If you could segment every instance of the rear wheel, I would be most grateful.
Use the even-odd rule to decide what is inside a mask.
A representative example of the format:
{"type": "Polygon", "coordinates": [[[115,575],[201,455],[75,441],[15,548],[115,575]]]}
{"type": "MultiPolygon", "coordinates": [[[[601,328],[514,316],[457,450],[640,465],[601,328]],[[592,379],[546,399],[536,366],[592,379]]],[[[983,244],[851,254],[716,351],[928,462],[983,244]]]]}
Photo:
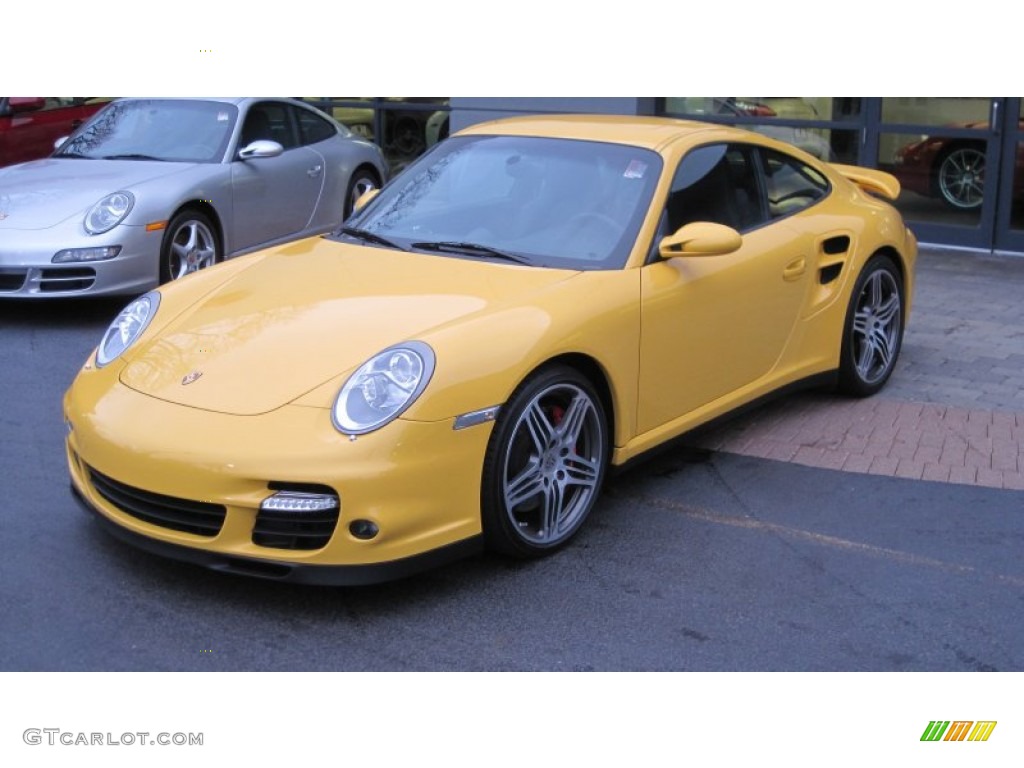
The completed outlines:
{"type": "Polygon", "coordinates": [[[207,215],[192,209],[186,209],[175,215],[171,220],[166,230],[161,249],[160,269],[159,280],[161,284],[181,278],[188,274],[211,266],[221,261],[223,257],[217,230],[207,215]]]}
{"type": "Polygon", "coordinates": [[[846,316],[841,353],[839,387],[840,391],[855,396],[869,396],[881,389],[891,375],[901,348],[904,328],[904,288],[902,278],[892,258],[879,254],[870,260],[856,281],[846,316]]]}
{"type": "Polygon", "coordinates": [[[343,214],[346,220],[354,211],[356,202],[362,194],[370,190],[380,188],[380,182],[375,173],[366,169],[359,169],[353,175],[348,186],[343,214]]]}
{"type": "Polygon", "coordinates": [[[521,557],[537,557],[562,547],[578,532],[598,499],[609,454],[608,424],[602,403],[589,380],[574,369],[560,365],[543,370],[523,384],[504,407],[493,431],[484,462],[482,497],[482,520],[486,542],[494,550],[521,557]]]}

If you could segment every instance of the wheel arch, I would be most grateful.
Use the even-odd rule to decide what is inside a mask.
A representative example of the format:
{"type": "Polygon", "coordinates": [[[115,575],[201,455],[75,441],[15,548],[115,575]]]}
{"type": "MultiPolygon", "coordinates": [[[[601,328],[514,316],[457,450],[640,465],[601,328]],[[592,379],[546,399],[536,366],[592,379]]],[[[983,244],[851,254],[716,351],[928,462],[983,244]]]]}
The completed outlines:
{"type": "Polygon", "coordinates": [[[613,448],[616,441],[617,412],[609,378],[605,369],[597,359],[584,353],[576,352],[569,352],[560,354],[545,361],[528,372],[517,387],[528,381],[542,371],[555,366],[562,365],[572,368],[585,377],[594,387],[600,398],[606,414],[610,448],[613,448]]]}
{"type": "Polygon", "coordinates": [[[168,224],[181,213],[187,210],[194,210],[207,216],[215,228],[215,235],[218,239],[222,250],[222,258],[226,258],[230,250],[226,241],[226,236],[222,219],[217,210],[210,200],[199,199],[193,198],[180,203],[167,219],[168,224]]]}

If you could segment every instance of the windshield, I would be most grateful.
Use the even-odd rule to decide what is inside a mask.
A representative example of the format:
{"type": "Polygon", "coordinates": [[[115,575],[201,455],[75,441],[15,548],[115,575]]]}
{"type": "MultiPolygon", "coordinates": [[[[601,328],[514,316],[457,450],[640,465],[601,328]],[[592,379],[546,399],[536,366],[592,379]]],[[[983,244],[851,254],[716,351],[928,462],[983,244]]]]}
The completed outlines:
{"type": "Polygon", "coordinates": [[[460,257],[499,258],[536,265],[585,270],[621,268],[627,259],[649,205],[662,165],[659,154],[636,147],[588,141],[533,137],[487,136],[451,137],[404,171],[358,214],[337,237],[376,236],[402,247],[460,257]]]}
{"type": "Polygon", "coordinates": [[[113,102],[98,113],[55,153],[54,157],[74,157],[92,159],[125,159],[188,162],[221,162],[237,118],[237,109],[232,105],[220,102],[193,100],[127,100],[113,102]]]}

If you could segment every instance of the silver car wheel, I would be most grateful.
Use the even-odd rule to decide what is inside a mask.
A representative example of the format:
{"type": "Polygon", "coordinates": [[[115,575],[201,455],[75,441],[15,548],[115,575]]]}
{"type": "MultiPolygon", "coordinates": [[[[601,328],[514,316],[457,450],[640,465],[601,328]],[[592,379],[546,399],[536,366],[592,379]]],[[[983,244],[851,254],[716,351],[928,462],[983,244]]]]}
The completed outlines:
{"type": "Polygon", "coordinates": [[[938,186],[943,199],[953,207],[966,210],[978,208],[982,203],[984,191],[985,165],[985,155],[982,150],[974,147],[961,147],[947,154],[941,162],[938,174],[938,186]]]}
{"type": "Polygon", "coordinates": [[[857,375],[866,385],[873,385],[887,376],[894,362],[898,350],[902,320],[901,293],[892,272],[880,269],[872,273],[864,283],[857,299],[851,331],[851,343],[857,375]]]}
{"type": "Polygon", "coordinates": [[[513,427],[502,470],[503,506],[514,531],[526,543],[546,547],[556,546],[571,537],[589,511],[597,495],[605,461],[606,445],[603,421],[591,395],[575,384],[561,383],[547,387],[536,394],[521,411],[513,427]]]}
{"type": "Polygon", "coordinates": [[[171,280],[175,280],[193,272],[209,267],[217,262],[217,241],[211,229],[205,222],[198,219],[189,218],[180,222],[171,234],[168,257],[168,274],[171,280]]]}
{"type": "Polygon", "coordinates": [[[350,183],[347,198],[345,203],[344,218],[348,218],[355,209],[355,205],[359,198],[365,193],[379,187],[379,183],[375,177],[366,171],[360,171],[352,179],[350,183]]]}

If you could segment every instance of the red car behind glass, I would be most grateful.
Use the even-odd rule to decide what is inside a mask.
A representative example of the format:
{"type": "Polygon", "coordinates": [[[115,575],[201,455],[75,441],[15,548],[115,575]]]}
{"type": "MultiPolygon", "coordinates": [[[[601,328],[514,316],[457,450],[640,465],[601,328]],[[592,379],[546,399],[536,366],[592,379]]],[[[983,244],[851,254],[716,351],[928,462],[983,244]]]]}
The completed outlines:
{"type": "Polygon", "coordinates": [[[55,140],[70,134],[89,117],[103,106],[110,99],[59,97],[0,97],[0,167],[49,156],[53,152],[55,140]]]}
{"type": "MultiPolygon", "coordinates": [[[[952,209],[973,210],[980,208],[983,201],[986,170],[986,141],[976,139],[927,136],[901,147],[896,153],[895,166],[888,170],[896,176],[904,188],[927,197],[939,198],[952,209]]],[[[1014,173],[1013,191],[1014,199],[1019,201],[1024,195],[1024,143],[1018,143],[1014,173]]],[[[954,127],[977,128],[989,128],[986,122],[960,123],[954,127]]],[[[1024,130],[1024,117],[1019,122],[1019,130],[1024,130]]]]}

